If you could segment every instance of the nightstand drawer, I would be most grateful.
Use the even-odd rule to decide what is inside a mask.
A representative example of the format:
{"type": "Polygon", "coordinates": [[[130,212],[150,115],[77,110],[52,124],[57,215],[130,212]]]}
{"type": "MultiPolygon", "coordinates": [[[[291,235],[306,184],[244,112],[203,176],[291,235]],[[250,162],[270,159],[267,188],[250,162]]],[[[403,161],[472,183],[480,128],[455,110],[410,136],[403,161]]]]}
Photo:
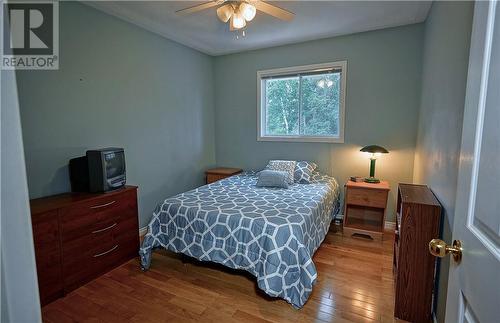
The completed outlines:
{"type": "Polygon", "coordinates": [[[388,191],[384,190],[369,189],[361,188],[350,188],[347,193],[347,204],[380,208],[386,208],[387,197],[388,191]]]}
{"type": "Polygon", "coordinates": [[[228,177],[228,175],[223,175],[211,174],[207,174],[206,177],[206,182],[209,184],[217,181],[228,177]]]}
{"type": "Polygon", "coordinates": [[[231,176],[236,175],[242,172],[242,169],[236,168],[218,167],[220,168],[214,168],[206,170],[205,174],[206,176],[206,183],[209,184],[217,181],[231,176]]]}

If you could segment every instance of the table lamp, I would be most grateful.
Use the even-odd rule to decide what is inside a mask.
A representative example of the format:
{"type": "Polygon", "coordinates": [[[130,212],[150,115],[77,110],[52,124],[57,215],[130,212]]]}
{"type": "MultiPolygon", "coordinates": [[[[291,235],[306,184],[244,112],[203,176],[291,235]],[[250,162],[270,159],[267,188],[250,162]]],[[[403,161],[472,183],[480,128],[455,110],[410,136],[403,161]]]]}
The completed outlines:
{"type": "Polygon", "coordinates": [[[389,153],[386,149],[380,146],[374,145],[370,145],[362,148],[360,151],[370,153],[370,177],[366,178],[365,177],[365,182],[370,183],[379,183],[380,181],[379,179],[375,178],[375,165],[377,157],[378,157],[383,153],[389,153]]]}

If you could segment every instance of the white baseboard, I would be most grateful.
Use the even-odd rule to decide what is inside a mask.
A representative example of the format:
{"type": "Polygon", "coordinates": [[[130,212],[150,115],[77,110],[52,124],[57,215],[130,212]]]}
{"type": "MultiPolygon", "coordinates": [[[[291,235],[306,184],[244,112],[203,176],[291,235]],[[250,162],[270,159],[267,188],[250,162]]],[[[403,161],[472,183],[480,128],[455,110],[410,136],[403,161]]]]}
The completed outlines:
{"type": "Polygon", "coordinates": [[[148,226],[146,226],[144,227],[139,229],[139,236],[142,237],[145,235],[146,235],[146,234],[148,230],[148,226]]]}
{"type": "Polygon", "coordinates": [[[396,223],[394,222],[386,221],[384,226],[385,230],[395,231],[396,227],[396,223]]]}

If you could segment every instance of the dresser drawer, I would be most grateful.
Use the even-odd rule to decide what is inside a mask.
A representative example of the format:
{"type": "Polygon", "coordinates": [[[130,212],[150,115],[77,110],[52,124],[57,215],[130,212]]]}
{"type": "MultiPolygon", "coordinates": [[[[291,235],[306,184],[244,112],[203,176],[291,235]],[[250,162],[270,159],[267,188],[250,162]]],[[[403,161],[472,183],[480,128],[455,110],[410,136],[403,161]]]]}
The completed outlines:
{"type": "Polygon", "coordinates": [[[347,197],[347,204],[372,207],[379,208],[386,208],[387,195],[389,193],[385,190],[379,190],[359,188],[352,188],[348,190],[347,197]]]}
{"type": "Polygon", "coordinates": [[[137,204],[135,192],[125,192],[125,193],[102,198],[61,209],[60,214],[62,241],[65,242],[78,239],[84,236],[93,236],[111,231],[118,225],[121,220],[130,217],[136,217],[137,204]]]}
{"type": "Polygon", "coordinates": [[[105,196],[101,199],[79,204],[61,211],[60,217],[61,223],[62,249],[64,284],[64,291],[68,292],[97,277],[111,269],[134,257],[138,256],[139,244],[137,209],[137,202],[135,192],[126,192],[110,196],[105,196]]]}
{"type": "Polygon", "coordinates": [[[100,226],[94,230],[85,232],[86,234],[77,235],[67,239],[62,247],[63,258],[65,263],[79,261],[82,257],[86,257],[90,254],[96,254],[102,252],[102,249],[126,240],[133,239],[138,239],[138,224],[134,213],[131,213],[131,210],[123,209],[122,213],[112,214],[107,218],[100,222],[100,226]]]}
{"type": "Polygon", "coordinates": [[[107,241],[97,246],[75,258],[64,262],[63,270],[64,274],[64,288],[66,293],[71,291],[112,269],[133,258],[138,256],[139,243],[138,236],[121,240],[107,241]]]}

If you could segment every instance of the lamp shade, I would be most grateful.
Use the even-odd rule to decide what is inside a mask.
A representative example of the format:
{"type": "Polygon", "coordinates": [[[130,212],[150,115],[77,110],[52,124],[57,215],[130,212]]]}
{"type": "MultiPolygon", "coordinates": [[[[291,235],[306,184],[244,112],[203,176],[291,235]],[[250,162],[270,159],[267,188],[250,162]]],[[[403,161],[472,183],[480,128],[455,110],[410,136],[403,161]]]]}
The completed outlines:
{"type": "Polygon", "coordinates": [[[256,8],[252,5],[248,3],[244,2],[243,2],[239,5],[239,9],[241,13],[246,21],[250,21],[255,17],[256,13],[256,8]]]}
{"type": "Polygon", "coordinates": [[[374,153],[389,153],[389,151],[383,147],[376,145],[369,145],[364,147],[359,151],[363,152],[374,153]]]}
{"type": "Polygon", "coordinates": [[[237,29],[241,29],[245,27],[246,25],[246,21],[240,12],[238,12],[240,11],[236,12],[231,16],[230,23],[232,28],[237,29]]]}
{"type": "Polygon", "coordinates": [[[218,17],[222,22],[227,23],[230,19],[234,12],[234,9],[232,5],[231,4],[227,4],[218,8],[216,12],[218,17]]]}

